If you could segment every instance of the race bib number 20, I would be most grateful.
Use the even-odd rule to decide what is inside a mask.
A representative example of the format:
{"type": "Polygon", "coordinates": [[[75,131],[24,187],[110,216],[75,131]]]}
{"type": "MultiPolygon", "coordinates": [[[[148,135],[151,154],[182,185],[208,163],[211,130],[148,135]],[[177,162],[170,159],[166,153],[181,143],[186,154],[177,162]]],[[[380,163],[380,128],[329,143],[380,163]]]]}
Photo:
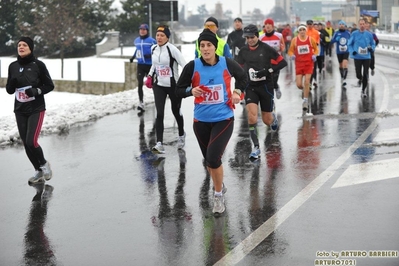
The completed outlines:
{"type": "Polygon", "coordinates": [[[217,85],[207,85],[207,87],[211,90],[208,92],[204,92],[202,96],[204,100],[203,101],[201,104],[216,104],[224,102],[224,92],[222,83],[217,85]]]}

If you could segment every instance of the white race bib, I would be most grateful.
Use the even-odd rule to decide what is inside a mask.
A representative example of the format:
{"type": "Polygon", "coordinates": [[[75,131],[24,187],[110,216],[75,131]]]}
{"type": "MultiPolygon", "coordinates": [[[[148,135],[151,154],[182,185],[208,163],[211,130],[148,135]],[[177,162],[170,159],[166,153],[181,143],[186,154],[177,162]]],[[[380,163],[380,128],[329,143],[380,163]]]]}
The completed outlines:
{"type": "Polygon", "coordinates": [[[310,53],[309,45],[300,45],[298,46],[297,47],[298,53],[299,55],[308,54],[310,53]]]}
{"type": "Polygon", "coordinates": [[[222,83],[217,85],[207,85],[207,87],[212,91],[210,92],[203,92],[202,96],[204,100],[200,103],[203,104],[208,104],[208,105],[212,104],[216,104],[223,103],[224,101],[224,91],[222,83]]]}
{"type": "Polygon", "coordinates": [[[18,88],[16,89],[15,94],[16,100],[20,102],[29,102],[35,100],[35,97],[30,97],[25,93],[26,89],[32,88],[32,86],[25,86],[27,87],[18,88]]]}
{"type": "Polygon", "coordinates": [[[256,71],[252,68],[251,67],[248,71],[249,73],[249,77],[251,81],[261,81],[266,80],[266,76],[259,78],[255,77],[255,73],[256,71]]]}
{"type": "Polygon", "coordinates": [[[165,66],[161,65],[162,66],[157,66],[156,69],[158,77],[164,77],[162,78],[168,77],[168,78],[172,77],[172,71],[170,67],[169,66],[165,66]]]}
{"type": "Polygon", "coordinates": [[[348,51],[347,50],[347,46],[345,45],[343,46],[339,45],[339,51],[344,52],[348,51]]]}
{"type": "Polygon", "coordinates": [[[369,54],[368,53],[368,49],[366,48],[359,47],[358,50],[358,54],[365,55],[369,54]]]}

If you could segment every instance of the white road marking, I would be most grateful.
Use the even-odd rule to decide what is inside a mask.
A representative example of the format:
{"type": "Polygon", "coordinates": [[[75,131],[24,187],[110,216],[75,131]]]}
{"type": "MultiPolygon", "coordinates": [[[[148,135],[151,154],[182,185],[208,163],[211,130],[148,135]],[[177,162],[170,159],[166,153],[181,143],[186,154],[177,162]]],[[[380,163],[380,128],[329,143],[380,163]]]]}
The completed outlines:
{"type": "MultiPolygon", "coordinates": [[[[263,241],[287,219],[300,207],[323,185],[332,177],[335,173],[351,156],[356,149],[360,147],[367,138],[375,129],[378,125],[379,118],[377,116],[363,133],[339,158],[323,172],[286,204],[264,223],[227,254],[216,263],[214,264],[215,266],[228,265],[235,265],[240,261],[263,241]]],[[[384,84],[384,94],[380,110],[380,112],[387,109],[389,98],[389,86],[386,78],[383,73],[381,76],[384,84]]]]}
{"type": "Polygon", "coordinates": [[[399,162],[399,158],[393,158],[395,159],[390,159],[358,164],[350,165],[332,187],[332,188],[336,188],[354,185],[383,180],[392,178],[399,177],[399,169],[397,166],[399,162]]]}
{"type": "Polygon", "coordinates": [[[394,128],[392,129],[387,129],[381,130],[373,140],[373,143],[377,143],[377,144],[389,142],[397,142],[399,139],[399,128],[394,128]]]}

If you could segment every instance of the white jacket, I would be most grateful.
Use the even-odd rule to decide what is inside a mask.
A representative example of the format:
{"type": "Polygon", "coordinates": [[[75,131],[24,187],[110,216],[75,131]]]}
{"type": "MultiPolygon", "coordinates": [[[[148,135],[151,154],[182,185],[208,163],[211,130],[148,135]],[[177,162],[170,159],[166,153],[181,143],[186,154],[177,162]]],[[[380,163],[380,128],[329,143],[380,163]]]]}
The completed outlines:
{"type": "Polygon", "coordinates": [[[155,72],[157,75],[157,82],[156,82],[158,86],[167,87],[171,87],[171,83],[170,79],[173,74],[176,84],[179,78],[179,74],[178,65],[182,67],[186,66],[186,62],[180,50],[175,46],[168,42],[161,46],[156,44],[151,47],[152,55],[152,65],[148,75],[153,76],[155,72]],[[171,55],[173,59],[173,65],[174,66],[170,67],[171,55]],[[168,47],[170,51],[170,55],[168,51],[168,47]]]}

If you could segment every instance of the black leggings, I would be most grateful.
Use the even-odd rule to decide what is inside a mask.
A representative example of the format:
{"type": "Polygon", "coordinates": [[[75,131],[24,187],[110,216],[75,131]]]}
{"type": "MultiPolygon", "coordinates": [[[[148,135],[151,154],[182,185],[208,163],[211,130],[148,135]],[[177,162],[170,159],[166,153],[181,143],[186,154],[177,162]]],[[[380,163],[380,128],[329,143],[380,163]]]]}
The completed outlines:
{"type": "Polygon", "coordinates": [[[19,133],[21,139],[24,145],[25,150],[28,157],[35,169],[39,170],[40,166],[46,163],[42,149],[38,143],[38,140],[40,133],[44,117],[45,111],[28,115],[16,114],[16,120],[19,133]]]}
{"type": "Polygon", "coordinates": [[[193,128],[203,156],[206,162],[206,165],[211,168],[214,169],[218,168],[222,163],[221,159],[231,136],[233,131],[234,125],[234,117],[218,122],[208,122],[194,121],[193,128]]]}
{"type": "Polygon", "coordinates": [[[157,142],[163,142],[164,122],[164,113],[166,98],[168,94],[171,102],[171,109],[174,116],[178,125],[179,136],[184,135],[184,120],[182,115],[180,111],[182,99],[177,97],[175,93],[175,89],[171,87],[163,87],[154,84],[153,89],[157,114],[156,119],[156,128],[157,142]]]}
{"type": "Polygon", "coordinates": [[[137,67],[137,71],[138,89],[139,101],[142,102],[143,102],[143,81],[144,77],[148,74],[151,68],[151,65],[143,64],[138,64],[137,67]]]}
{"type": "Polygon", "coordinates": [[[359,60],[361,59],[356,59],[354,60],[355,64],[356,76],[358,80],[361,80],[362,84],[362,90],[364,91],[368,84],[368,74],[371,60],[369,59],[359,60]],[[363,66],[363,70],[362,72],[362,68],[363,66]]]}

